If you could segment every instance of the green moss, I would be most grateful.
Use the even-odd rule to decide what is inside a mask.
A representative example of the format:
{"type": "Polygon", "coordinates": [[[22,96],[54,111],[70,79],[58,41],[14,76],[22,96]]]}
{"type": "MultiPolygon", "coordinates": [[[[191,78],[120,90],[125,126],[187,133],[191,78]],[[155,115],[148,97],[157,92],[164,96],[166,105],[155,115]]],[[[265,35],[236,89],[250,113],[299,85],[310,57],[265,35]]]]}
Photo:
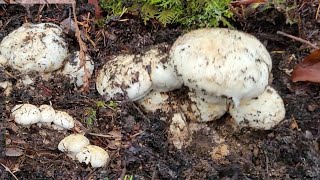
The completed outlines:
{"type": "Polygon", "coordinates": [[[155,19],[165,26],[168,24],[179,23],[187,28],[192,27],[215,27],[220,25],[225,26],[231,27],[230,20],[232,19],[233,15],[229,7],[231,0],[164,0],[100,0],[101,6],[111,16],[120,16],[124,14],[124,12],[135,14],[140,16],[146,24],[151,19],[155,19]]]}

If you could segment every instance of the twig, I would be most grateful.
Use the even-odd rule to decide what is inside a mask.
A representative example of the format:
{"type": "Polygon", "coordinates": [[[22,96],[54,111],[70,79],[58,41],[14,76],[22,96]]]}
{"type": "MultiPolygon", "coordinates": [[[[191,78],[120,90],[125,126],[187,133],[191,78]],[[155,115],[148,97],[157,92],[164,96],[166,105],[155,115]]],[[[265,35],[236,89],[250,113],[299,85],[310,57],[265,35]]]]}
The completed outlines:
{"type": "Polygon", "coordinates": [[[0,163],[5,169],[5,170],[11,174],[14,178],[14,179],[18,180],[18,178],[14,175],[10,169],[9,167],[8,169],[8,167],[1,163],[0,163]]]}
{"type": "Polygon", "coordinates": [[[264,151],[265,159],[266,163],[266,167],[267,179],[269,179],[269,164],[268,166],[269,162],[269,161],[266,151],[264,151]]]}
{"type": "Polygon", "coordinates": [[[277,31],[277,34],[282,35],[288,37],[292,39],[308,45],[312,47],[314,49],[319,49],[319,47],[311,43],[311,42],[298,37],[285,33],[281,31],[277,31]]]}
{"type": "Polygon", "coordinates": [[[107,135],[95,133],[87,133],[94,136],[109,138],[120,138],[123,136],[119,135],[121,136],[107,135]]]}

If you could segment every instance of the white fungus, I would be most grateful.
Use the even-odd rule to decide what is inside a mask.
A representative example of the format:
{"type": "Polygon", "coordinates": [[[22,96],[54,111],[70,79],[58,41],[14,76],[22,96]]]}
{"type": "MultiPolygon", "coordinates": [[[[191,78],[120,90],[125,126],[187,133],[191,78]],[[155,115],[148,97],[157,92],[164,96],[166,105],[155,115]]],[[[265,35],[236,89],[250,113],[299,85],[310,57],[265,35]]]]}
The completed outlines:
{"type": "Polygon", "coordinates": [[[68,114],[68,113],[61,111],[56,111],[54,120],[53,121],[52,127],[57,130],[60,130],[69,129],[73,128],[75,123],[74,124],[74,120],[73,117],[68,114]]]}
{"type": "Polygon", "coordinates": [[[79,56],[80,52],[79,51],[75,51],[70,57],[69,61],[66,62],[62,71],[61,72],[63,75],[68,76],[72,78],[71,82],[74,83],[79,87],[83,85],[84,84],[83,79],[83,78],[85,74],[85,68],[86,68],[88,75],[91,76],[93,72],[94,68],[94,63],[91,58],[88,54],[86,54],[85,61],[85,66],[80,67],[81,63],[79,56]]]}
{"type": "Polygon", "coordinates": [[[177,39],[173,45],[170,52],[170,60],[178,75],[186,86],[198,93],[202,93],[206,95],[221,96],[225,96],[232,99],[236,107],[242,98],[253,98],[258,96],[263,93],[268,84],[268,80],[272,65],[271,57],[262,43],[253,36],[240,31],[221,28],[212,28],[210,29],[203,29],[195,30],[185,34],[177,39]]]}
{"type": "Polygon", "coordinates": [[[92,167],[96,168],[97,167],[102,167],[106,165],[108,163],[109,159],[109,154],[103,148],[93,145],[89,145],[85,147],[84,147],[81,152],[77,153],[76,157],[77,159],[80,163],[85,162],[83,163],[89,164],[90,163],[92,167]]]}
{"type": "Polygon", "coordinates": [[[27,23],[15,30],[5,37],[0,44],[0,49],[1,53],[7,60],[8,65],[15,69],[19,70],[21,72],[27,72],[34,71],[42,73],[52,72],[62,67],[63,62],[67,56],[68,52],[67,45],[63,37],[63,33],[61,28],[55,24],[49,23],[45,23],[35,24],[27,23]]]}
{"type": "Polygon", "coordinates": [[[84,148],[90,144],[89,140],[83,135],[81,134],[71,134],[60,141],[58,145],[58,149],[63,152],[67,152],[70,157],[74,159],[75,158],[77,153],[81,152],[84,148]]]}
{"type": "Polygon", "coordinates": [[[170,138],[170,140],[177,149],[182,149],[182,148],[187,146],[189,142],[190,139],[188,125],[184,115],[181,113],[174,113],[172,119],[172,121],[169,128],[169,131],[171,135],[170,138]]]}
{"type": "Polygon", "coordinates": [[[41,120],[41,113],[39,109],[35,105],[29,104],[21,104],[14,106],[14,107],[11,111],[13,117],[15,122],[18,124],[23,125],[29,125],[37,123],[41,120]]]}
{"type": "Polygon", "coordinates": [[[198,122],[205,122],[212,121],[218,119],[225,114],[228,110],[228,103],[226,98],[224,97],[219,97],[213,96],[209,97],[205,96],[200,96],[193,92],[189,92],[188,95],[190,101],[187,100],[182,103],[181,107],[183,111],[190,120],[198,122]]]}
{"type": "Polygon", "coordinates": [[[39,108],[39,109],[41,113],[41,118],[40,122],[45,123],[49,123],[53,122],[53,121],[55,118],[55,110],[51,107],[53,106],[47,105],[41,105],[39,108]]]}
{"type": "Polygon", "coordinates": [[[154,112],[158,110],[160,110],[164,112],[166,111],[168,107],[168,103],[167,101],[169,97],[170,96],[166,93],[165,92],[151,91],[151,92],[141,99],[136,102],[144,108],[144,110],[151,112],[154,112]]]}
{"type": "Polygon", "coordinates": [[[285,109],[283,101],[277,92],[273,88],[268,86],[264,93],[257,97],[250,100],[241,100],[239,107],[231,106],[229,112],[236,122],[240,127],[250,127],[258,129],[263,129],[267,130],[272,128],[285,118],[285,109]]]}
{"type": "Polygon", "coordinates": [[[143,97],[148,94],[151,90],[152,83],[149,75],[146,69],[143,68],[143,65],[140,59],[140,56],[130,55],[120,55],[115,57],[111,60],[107,62],[101,70],[100,70],[96,79],[96,88],[100,95],[107,95],[111,98],[115,98],[119,95],[133,101],[137,100],[143,97]]]}

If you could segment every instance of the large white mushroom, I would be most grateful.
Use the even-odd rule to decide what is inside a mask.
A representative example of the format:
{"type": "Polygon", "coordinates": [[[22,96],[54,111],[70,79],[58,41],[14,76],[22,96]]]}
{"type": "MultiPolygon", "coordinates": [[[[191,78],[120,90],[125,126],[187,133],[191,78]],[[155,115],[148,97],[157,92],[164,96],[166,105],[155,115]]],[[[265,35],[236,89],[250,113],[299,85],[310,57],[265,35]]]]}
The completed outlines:
{"type": "Polygon", "coordinates": [[[71,82],[76,83],[77,86],[79,87],[83,85],[84,84],[83,79],[84,75],[85,77],[85,73],[87,70],[87,75],[90,76],[92,75],[94,68],[94,63],[91,58],[88,54],[86,54],[85,61],[86,61],[84,66],[81,67],[81,62],[79,56],[80,52],[79,51],[75,51],[70,57],[69,61],[66,62],[61,72],[63,75],[71,77],[71,82]]]}
{"type": "Polygon", "coordinates": [[[107,95],[111,98],[116,98],[117,94],[118,95],[125,97],[133,101],[137,100],[143,97],[148,94],[151,90],[152,82],[147,70],[144,68],[140,58],[140,56],[130,55],[120,55],[115,57],[111,60],[107,62],[101,70],[100,70],[96,79],[96,88],[100,95],[107,95]]]}
{"type": "Polygon", "coordinates": [[[232,99],[235,105],[239,105],[241,99],[246,98],[250,99],[258,96],[263,93],[268,84],[269,74],[271,70],[272,64],[271,58],[268,52],[262,43],[253,36],[240,31],[221,28],[212,28],[210,29],[203,29],[195,30],[185,34],[177,39],[173,45],[170,52],[170,61],[176,72],[185,85],[198,93],[211,96],[224,96],[232,99]]]}
{"type": "Polygon", "coordinates": [[[5,37],[0,44],[0,49],[2,56],[1,64],[2,63],[7,61],[7,64],[13,68],[18,70],[21,72],[26,72],[35,71],[41,73],[46,73],[54,71],[62,67],[63,62],[68,55],[68,50],[67,45],[63,37],[63,33],[62,29],[58,26],[54,24],[50,23],[45,23],[35,24],[27,23],[15,30],[5,37]],[[6,57],[6,61],[2,60],[6,57]]]}
{"type": "Polygon", "coordinates": [[[109,155],[107,151],[106,151],[102,148],[98,146],[93,145],[89,145],[85,147],[78,153],[76,155],[77,160],[81,163],[83,162],[87,164],[89,164],[90,163],[92,167],[102,167],[106,165],[108,163],[109,159],[109,155]]]}
{"type": "Polygon", "coordinates": [[[84,135],[80,134],[71,134],[60,141],[58,145],[58,149],[63,152],[67,152],[70,157],[74,159],[76,158],[76,154],[80,152],[87,146],[91,143],[89,141],[84,135]]]}
{"type": "Polygon", "coordinates": [[[26,125],[31,125],[37,123],[41,120],[41,113],[39,109],[39,108],[34,105],[30,104],[21,104],[14,106],[13,109],[12,108],[11,113],[13,117],[15,122],[18,124],[28,126],[26,125]]]}
{"type": "Polygon", "coordinates": [[[229,112],[236,122],[240,127],[250,127],[258,129],[263,129],[267,130],[272,128],[280,122],[285,118],[285,111],[284,102],[276,91],[276,90],[269,86],[268,86],[264,93],[257,97],[249,100],[241,100],[239,107],[230,106],[229,112]]]}
{"type": "Polygon", "coordinates": [[[56,111],[53,122],[52,127],[53,128],[57,130],[71,129],[73,128],[75,123],[73,117],[68,114],[68,113],[61,111],[56,111]]]}

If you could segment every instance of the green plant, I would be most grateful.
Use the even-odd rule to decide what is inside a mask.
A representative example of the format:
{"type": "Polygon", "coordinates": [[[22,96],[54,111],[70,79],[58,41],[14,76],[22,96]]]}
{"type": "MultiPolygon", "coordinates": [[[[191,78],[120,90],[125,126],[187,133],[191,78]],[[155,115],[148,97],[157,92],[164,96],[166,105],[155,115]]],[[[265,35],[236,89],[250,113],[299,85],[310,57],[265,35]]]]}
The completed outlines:
{"type": "Polygon", "coordinates": [[[86,115],[85,121],[87,124],[87,125],[91,126],[96,119],[96,110],[90,107],[89,108],[85,108],[85,117],[86,115]]]}
{"type": "Polygon", "coordinates": [[[124,14],[124,9],[129,13],[135,14],[140,16],[146,24],[150,19],[156,19],[165,26],[168,24],[179,23],[187,27],[215,27],[221,25],[231,27],[229,20],[233,18],[233,14],[229,7],[231,0],[164,0],[100,0],[101,7],[107,12],[109,12],[109,16],[120,16],[124,14]]]}

